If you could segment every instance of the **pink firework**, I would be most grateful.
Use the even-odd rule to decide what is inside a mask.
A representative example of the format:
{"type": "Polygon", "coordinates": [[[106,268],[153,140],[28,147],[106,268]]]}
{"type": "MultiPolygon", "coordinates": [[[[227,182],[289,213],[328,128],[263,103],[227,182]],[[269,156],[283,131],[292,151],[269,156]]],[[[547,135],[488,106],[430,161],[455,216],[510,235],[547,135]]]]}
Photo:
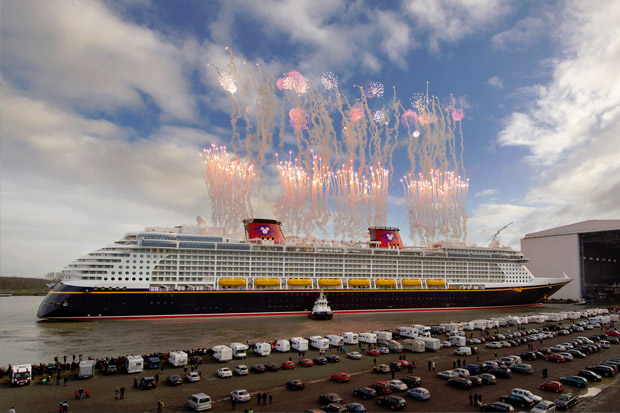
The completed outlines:
{"type": "Polygon", "coordinates": [[[358,107],[352,107],[349,113],[349,118],[351,122],[357,122],[364,118],[364,112],[362,108],[358,107]]]}
{"type": "Polygon", "coordinates": [[[452,117],[455,122],[461,121],[464,117],[464,113],[462,109],[458,108],[460,109],[454,109],[452,112],[452,117]]]}
{"type": "Polygon", "coordinates": [[[307,131],[309,120],[309,115],[304,109],[298,108],[294,108],[289,111],[290,124],[296,132],[306,129],[307,131]]]}
{"type": "Polygon", "coordinates": [[[401,123],[403,126],[410,127],[410,128],[415,127],[416,122],[418,122],[418,116],[416,112],[412,110],[406,110],[401,116],[401,123]]]}
{"type": "Polygon", "coordinates": [[[277,87],[281,90],[293,90],[299,94],[306,94],[308,87],[307,82],[303,75],[296,71],[291,71],[283,78],[279,78],[276,83],[277,87]]]}

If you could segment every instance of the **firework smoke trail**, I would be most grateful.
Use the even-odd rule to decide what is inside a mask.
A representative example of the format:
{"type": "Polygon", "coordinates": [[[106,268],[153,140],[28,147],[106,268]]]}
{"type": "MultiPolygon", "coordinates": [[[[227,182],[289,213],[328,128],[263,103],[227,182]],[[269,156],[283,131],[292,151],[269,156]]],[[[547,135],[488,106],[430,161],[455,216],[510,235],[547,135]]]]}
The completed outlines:
{"type": "Polygon", "coordinates": [[[431,170],[427,175],[420,173],[417,180],[411,175],[405,177],[401,180],[409,207],[410,237],[414,240],[418,240],[423,244],[429,244],[440,236],[446,239],[465,240],[467,233],[467,214],[465,208],[465,202],[468,190],[468,181],[464,181],[452,172],[447,172],[431,170]]]}
{"type": "Polygon", "coordinates": [[[214,225],[223,227],[225,231],[234,231],[240,229],[240,224],[242,220],[253,215],[250,199],[255,174],[253,165],[233,159],[230,159],[225,147],[218,147],[213,144],[211,149],[205,149],[201,155],[201,162],[204,181],[208,189],[211,201],[211,220],[214,225]]]}

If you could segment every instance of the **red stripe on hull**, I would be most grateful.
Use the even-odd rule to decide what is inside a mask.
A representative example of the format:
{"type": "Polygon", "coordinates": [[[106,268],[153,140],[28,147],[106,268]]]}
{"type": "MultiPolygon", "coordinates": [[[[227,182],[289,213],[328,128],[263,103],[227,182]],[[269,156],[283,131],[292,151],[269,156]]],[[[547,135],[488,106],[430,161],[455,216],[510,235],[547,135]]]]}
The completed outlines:
{"type": "MultiPolygon", "coordinates": [[[[189,315],[164,315],[142,316],[132,316],[104,317],[95,316],[95,317],[60,317],[56,318],[52,317],[46,319],[53,320],[71,321],[116,320],[133,320],[178,319],[226,317],[249,317],[282,316],[306,315],[310,312],[304,311],[300,312],[281,312],[259,313],[237,313],[215,314],[189,315]]],[[[457,307],[435,308],[390,309],[364,310],[349,310],[333,311],[334,314],[380,313],[422,312],[437,311],[456,311],[479,310],[500,309],[509,308],[532,307],[542,306],[542,302],[533,304],[498,306],[476,307],[457,307]]]]}

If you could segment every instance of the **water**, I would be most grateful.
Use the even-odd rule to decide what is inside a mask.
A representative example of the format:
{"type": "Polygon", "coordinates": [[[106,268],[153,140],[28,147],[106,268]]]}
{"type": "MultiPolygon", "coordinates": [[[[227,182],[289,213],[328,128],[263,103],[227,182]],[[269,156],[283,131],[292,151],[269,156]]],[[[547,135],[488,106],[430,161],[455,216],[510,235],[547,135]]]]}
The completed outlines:
{"type": "Polygon", "coordinates": [[[584,308],[567,305],[547,305],[539,307],[508,309],[398,313],[348,314],[336,314],[331,321],[314,321],[305,316],[196,319],[182,320],[160,320],[73,322],[57,322],[37,321],[36,312],[43,297],[15,296],[0,298],[0,365],[6,366],[10,363],[30,363],[51,362],[55,356],[67,355],[69,360],[73,354],[93,357],[114,356],[178,350],[203,347],[209,348],[214,345],[235,342],[249,342],[270,341],[298,336],[307,337],[314,335],[339,334],[346,331],[361,332],[375,330],[395,329],[400,326],[415,324],[431,325],[452,321],[464,321],[508,315],[560,311],[584,308]]]}

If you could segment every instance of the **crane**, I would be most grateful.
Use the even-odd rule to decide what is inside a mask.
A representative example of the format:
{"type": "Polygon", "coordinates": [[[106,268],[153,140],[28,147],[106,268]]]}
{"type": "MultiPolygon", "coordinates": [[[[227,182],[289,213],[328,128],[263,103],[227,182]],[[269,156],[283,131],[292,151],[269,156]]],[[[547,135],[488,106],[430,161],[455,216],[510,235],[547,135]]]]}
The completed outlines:
{"type": "Polygon", "coordinates": [[[513,221],[511,221],[511,222],[505,225],[496,232],[488,241],[490,241],[490,246],[495,247],[496,247],[499,245],[498,236],[500,233],[512,224],[513,224],[513,221]]]}

